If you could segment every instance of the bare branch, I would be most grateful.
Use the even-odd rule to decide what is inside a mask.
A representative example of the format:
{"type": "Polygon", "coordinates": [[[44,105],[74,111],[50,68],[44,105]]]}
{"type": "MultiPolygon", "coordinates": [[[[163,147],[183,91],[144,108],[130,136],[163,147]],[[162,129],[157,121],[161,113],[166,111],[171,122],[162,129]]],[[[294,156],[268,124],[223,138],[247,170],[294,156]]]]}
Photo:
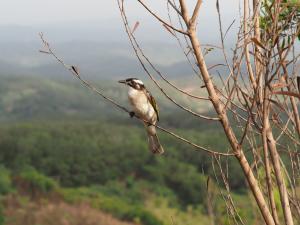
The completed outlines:
{"type": "Polygon", "coordinates": [[[169,3],[172,7],[177,13],[177,14],[181,16],[181,13],[174,3],[170,0],[168,0],[168,5],[169,3]]]}
{"type": "MultiPolygon", "coordinates": [[[[99,95],[106,100],[118,108],[127,113],[131,112],[125,107],[121,105],[112,99],[103,94],[103,90],[100,90],[84,79],[76,73],[72,67],[72,66],[67,65],[62,59],[58,57],[52,49],[49,44],[44,38],[43,33],[39,33],[39,35],[44,45],[44,46],[49,53],[51,55],[65,68],[71,72],[75,77],[81,81],[81,83],[92,91],[99,95]]],[[[190,145],[196,149],[197,150],[205,151],[206,152],[213,155],[228,156],[234,156],[234,154],[232,153],[224,153],[211,150],[196,144],[168,130],[158,125],[149,123],[149,124],[154,126],[160,130],[190,145]]],[[[150,121],[146,121],[142,119],[135,115],[134,116],[134,117],[144,122],[148,123],[150,121]]]]}
{"type": "Polygon", "coordinates": [[[179,0],[181,8],[181,14],[186,24],[189,24],[190,20],[189,22],[189,18],[187,6],[185,0],[179,0]]]}
{"type": "Polygon", "coordinates": [[[188,35],[188,33],[184,31],[178,29],[172,26],[166,22],[153,12],[142,0],[138,0],[139,3],[151,14],[159,21],[165,25],[166,26],[175,31],[185,35],[188,35]]]}
{"type": "Polygon", "coordinates": [[[193,12],[193,14],[190,20],[190,23],[193,24],[194,24],[198,16],[202,2],[202,0],[198,0],[193,12]]]}

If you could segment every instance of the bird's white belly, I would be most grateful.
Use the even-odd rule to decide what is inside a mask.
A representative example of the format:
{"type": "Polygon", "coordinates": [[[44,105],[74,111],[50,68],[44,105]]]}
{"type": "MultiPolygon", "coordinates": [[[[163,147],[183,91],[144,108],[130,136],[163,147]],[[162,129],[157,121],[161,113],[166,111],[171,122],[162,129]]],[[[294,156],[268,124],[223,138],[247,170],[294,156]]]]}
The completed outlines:
{"type": "Polygon", "coordinates": [[[141,91],[136,90],[132,88],[130,88],[128,94],[129,100],[133,108],[133,110],[137,115],[146,120],[150,122],[154,121],[156,120],[156,116],[155,111],[151,104],[148,100],[146,95],[141,91]]]}

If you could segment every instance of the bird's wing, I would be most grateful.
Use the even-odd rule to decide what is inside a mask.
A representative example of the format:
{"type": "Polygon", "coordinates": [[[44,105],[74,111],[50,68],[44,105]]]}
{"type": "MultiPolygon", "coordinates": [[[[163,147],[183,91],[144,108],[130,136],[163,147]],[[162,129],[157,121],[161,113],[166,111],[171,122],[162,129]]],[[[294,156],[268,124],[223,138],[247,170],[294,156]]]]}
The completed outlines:
{"type": "Polygon", "coordinates": [[[151,94],[150,92],[145,89],[145,93],[148,99],[148,100],[154,109],[156,113],[158,122],[159,120],[159,109],[155,99],[151,94]]]}

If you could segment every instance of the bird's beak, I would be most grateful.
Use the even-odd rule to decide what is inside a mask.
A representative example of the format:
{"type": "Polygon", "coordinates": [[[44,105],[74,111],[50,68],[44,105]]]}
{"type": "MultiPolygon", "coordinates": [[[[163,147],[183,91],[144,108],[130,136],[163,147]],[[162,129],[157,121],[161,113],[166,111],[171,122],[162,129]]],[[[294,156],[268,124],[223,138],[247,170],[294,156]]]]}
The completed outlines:
{"type": "Polygon", "coordinates": [[[117,82],[124,84],[126,84],[126,80],[120,80],[117,82]]]}

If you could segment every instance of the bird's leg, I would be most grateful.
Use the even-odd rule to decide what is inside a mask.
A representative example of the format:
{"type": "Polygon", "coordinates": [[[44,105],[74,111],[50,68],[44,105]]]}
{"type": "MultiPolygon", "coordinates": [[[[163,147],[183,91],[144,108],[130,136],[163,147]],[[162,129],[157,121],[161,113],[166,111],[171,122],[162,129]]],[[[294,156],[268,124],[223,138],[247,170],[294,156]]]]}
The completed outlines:
{"type": "Polygon", "coordinates": [[[146,122],[147,126],[149,127],[153,125],[151,122],[146,122]]]}
{"type": "Polygon", "coordinates": [[[130,117],[133,118],[135,116],[135,112],[131,111],[132,112],[129,112],[130,117]]]}

